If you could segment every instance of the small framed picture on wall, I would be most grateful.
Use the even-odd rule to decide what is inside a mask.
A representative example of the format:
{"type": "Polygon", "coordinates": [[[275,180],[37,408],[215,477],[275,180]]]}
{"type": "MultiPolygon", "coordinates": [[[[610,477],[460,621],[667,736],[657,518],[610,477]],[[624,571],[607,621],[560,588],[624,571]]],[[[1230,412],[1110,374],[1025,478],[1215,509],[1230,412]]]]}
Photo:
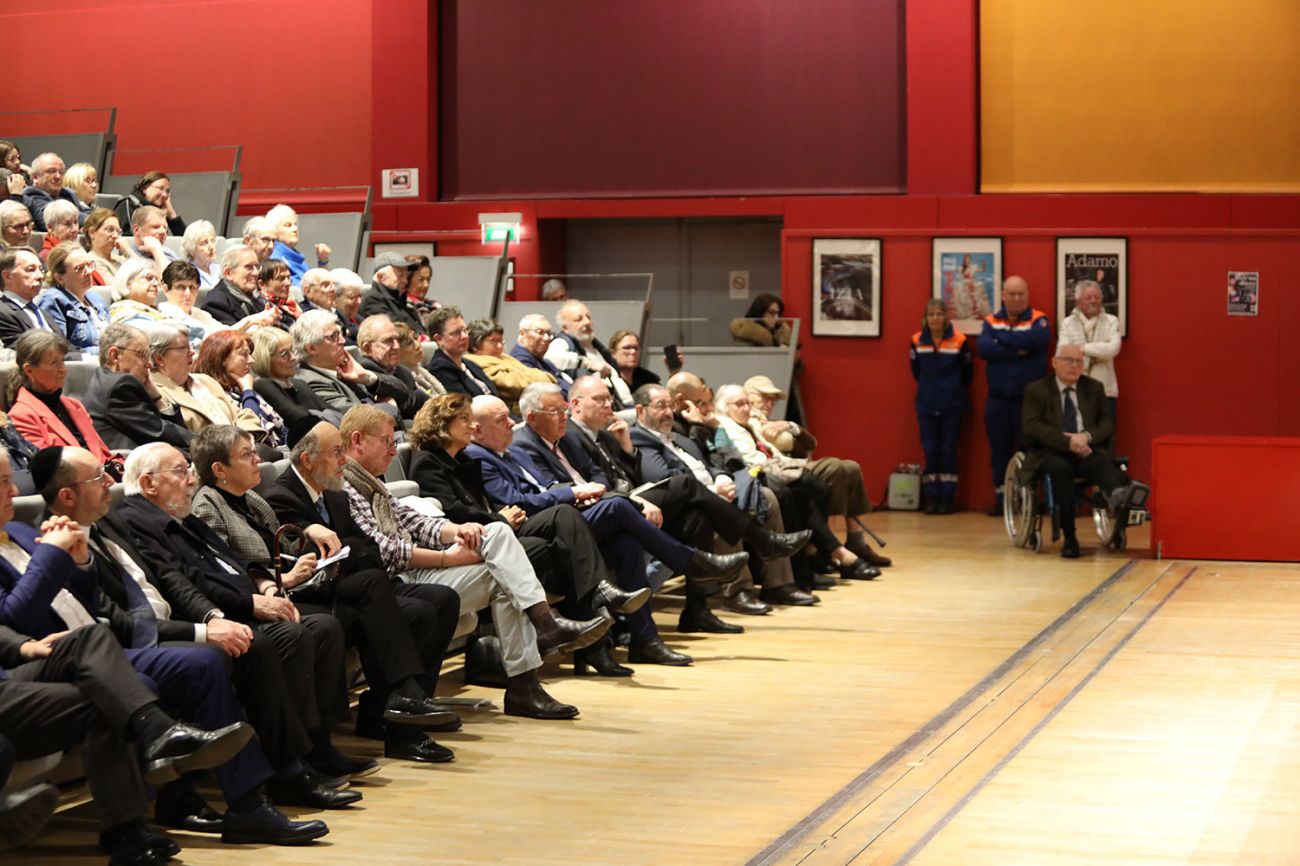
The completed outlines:
{"type": "Polygon", "coordinates": [[[1001,307],[1002,262],[1002,239],[994,237],[971,237],[967,238],[934,238],[932,242],[932,297],[943,300],[947,308],[949,318],[955,329],[965,334],[978,334],[981,330],[984,317],[1001,307]]]}
{"type": "Polygon", "coordinates": [[[880,337],[881,332],[881,240],[872,238],[853,238],[849,239],[815,239],[813,243],[812,302],[812,335],[818,336],[880,337]]]}
{"type": "Polygon", "coordinates": [[[1121,337],[1127,336],[1127,239],[1122,237],[1101,238],[1062,237],[1057,239],[1057,314],[1062,321],[1074,311],[1080,283],[1095,283],[1101,291],[1102,310],[1118,317],[1121,337]]]}

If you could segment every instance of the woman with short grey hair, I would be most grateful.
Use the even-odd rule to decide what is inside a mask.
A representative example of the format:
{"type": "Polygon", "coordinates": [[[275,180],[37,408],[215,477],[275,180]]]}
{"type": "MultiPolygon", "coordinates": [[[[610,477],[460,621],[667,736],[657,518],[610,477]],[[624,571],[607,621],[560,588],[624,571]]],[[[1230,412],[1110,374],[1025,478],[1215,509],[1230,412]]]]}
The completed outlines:
{"type": "Polygon", "coordinates": [[[114,276],[112,287],[112,295],[114,302],[109,309],[110,321],[115,322],[129,322],[135,324],[167,321],[167,315],[157,307],[158,295],[163,285],[154,261],[150,259],[134,258],[122,264],[114,276]]]}
{"type": "Polygon", "coordinates": [[[51,250],[61,243],[75,240],[80,232],[79,211],[76,205],[64,199],[57,199],[45,207],[44,218],[47,228],[42,249],[39,254],[42,261],[46,261],[51,250]]]}
{"type": "Polygon", "coordinates": [[[186,227],[181,243],[183,251],[187,259],[198,271],[201,289],[212,289],[221,279],[221,267],[216,255],[216,231],[214,225],[206,220],[196,220],[186,227]]]}

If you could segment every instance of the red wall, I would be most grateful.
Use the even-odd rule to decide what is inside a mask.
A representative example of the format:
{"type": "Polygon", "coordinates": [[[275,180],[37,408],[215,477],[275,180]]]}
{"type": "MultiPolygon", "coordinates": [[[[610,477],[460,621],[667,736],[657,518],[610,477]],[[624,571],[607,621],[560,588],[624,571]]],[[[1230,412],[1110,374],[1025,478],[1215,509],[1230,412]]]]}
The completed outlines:
{"type": "MultiPolygon", "coordinates": [[[[310,186],[368,183],[371,175],[371,83],[370,4],[340,0],[195,0],[182,3],[65,0],[57,4],[5,3],[25,11],[0,11],[0,30],[6,38],[4,112],[116,105],[119,148],[164,148],[243,144],[243,187],[310,186]],[[61,62],[51,62],[53,45],[58,45],[61,62]]],[[[13,128],[20,120],[0,117],[0,138],[13,128]]],[[[139,170],[139,159],[123,157],[123,173],[139,170]]],[[[49,118],[32,118],[26,122],[46,124],[49,118]]]]}

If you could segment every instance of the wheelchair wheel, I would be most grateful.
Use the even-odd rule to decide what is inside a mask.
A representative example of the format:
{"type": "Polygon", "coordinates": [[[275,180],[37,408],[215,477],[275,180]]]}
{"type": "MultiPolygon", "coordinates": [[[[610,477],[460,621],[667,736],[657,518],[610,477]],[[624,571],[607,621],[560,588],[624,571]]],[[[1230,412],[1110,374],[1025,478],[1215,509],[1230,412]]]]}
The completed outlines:
{"type": "Polygon", "coordinates": [[[1107,546],[1111,545],[1115,524],[1114,518],[1105,506],[1094,503],[1092,509],[1092,516],[1097,535],[1102,545],[1107,546]]]}
{"type": "Polygon", "coordinates": [[[1034,553],[1039,553],[1043,549],[1044,543],[1042,532],[1036,529],[1031,531],[1028,546],[1034,553]]]}
{"type": "Polygon", "coordinates": [[[1026,485],[1020,481],[1020,471],[1025,461],[1024,452],[1016,452],[1008,463],[1003,485],[1004,511],[1004,523],[1009,538],[1016,547],[1024,547],[1028,545],[1037,523],[1035,512],[1035,490],[1032,484],[1026,485]]]}

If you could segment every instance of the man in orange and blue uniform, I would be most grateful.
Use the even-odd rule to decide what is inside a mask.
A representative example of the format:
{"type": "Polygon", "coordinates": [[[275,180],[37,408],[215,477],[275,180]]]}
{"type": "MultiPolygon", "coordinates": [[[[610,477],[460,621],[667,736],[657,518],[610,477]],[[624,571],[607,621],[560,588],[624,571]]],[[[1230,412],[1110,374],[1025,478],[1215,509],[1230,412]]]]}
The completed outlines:
{"type": "Polygon", "coordinates": [[[1047,363],[1047,351],[1051,341],[1050,323],[1046,313],[1030,306],[1027,281],[1013,274],[1004,281],[1002,289],[1002,309],[986,317],[978,341],[978,353],[985,360],[989,392],[983,416],[991,453],[992,472],[997,501],[988,512],[990,516],[1001,516],[1003,512],[1003,496],[1002,485],[1008,463],[1022,434],[1022,404],[1025,385],[1043,377],[1047,363]]]}

